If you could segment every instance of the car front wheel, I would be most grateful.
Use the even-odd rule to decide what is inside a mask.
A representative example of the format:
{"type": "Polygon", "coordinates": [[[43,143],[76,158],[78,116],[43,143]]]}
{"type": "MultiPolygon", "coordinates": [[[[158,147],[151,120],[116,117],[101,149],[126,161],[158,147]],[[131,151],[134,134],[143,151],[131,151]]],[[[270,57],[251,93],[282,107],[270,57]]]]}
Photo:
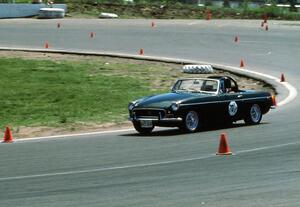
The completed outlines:
{"type": "Polygon", "coordinates": [[[182,130],[186,132],[191,132],[189,133],[195,132],[199,129],[200,123],[199,117],[197,112],[194,111],[190,111],[186,113],[183,120],[183,125],[179,128],[182,130]]]}
{"type": "Polygon", "coordinates": [[[141,127],[141,123],[136,121],[132,123],[134,124],[133,125],[135,129],[135,130],[141,134],[149,134],[153,131],[154,127],[155,126],[153,126],[149,128],[145,128],[141,127]]]}
{"type": "Polygon", "coordinates": [[[259,124],[260,123],[262,118],[262,114],[260,106],[257,104],[253,104],[250,108],[244,120],[246,124],[251,125],[259,124]]]}

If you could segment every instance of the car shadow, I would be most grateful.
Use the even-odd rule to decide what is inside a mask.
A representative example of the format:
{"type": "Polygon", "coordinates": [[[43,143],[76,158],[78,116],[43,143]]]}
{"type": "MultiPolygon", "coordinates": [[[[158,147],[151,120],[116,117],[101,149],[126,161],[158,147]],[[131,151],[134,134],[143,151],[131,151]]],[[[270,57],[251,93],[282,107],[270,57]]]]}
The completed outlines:
{"type": "MultiPolygon", "coordinates": [[[[172,136],[176,136],[189,134],[190,133],[183,132],[177,128],[165,128],[154,131],[149,134],[140,134],[137,132],[122,134],[118,136],[124,136],[129,137],[127,136],[136,137],[153,137],[172,136]]],[[[201,133],[205,132],[214,131],[225,129],[244,128],[254,127],[258,125],[247,125],[243,123],[235,123],[229,126],[224,126],[220,125],[214,126],[208,126],[197,132],[195,133],[201,133]]],[[[265,122],[259,124],[262,125],[270,124],[271,123],[265,122]]]]}

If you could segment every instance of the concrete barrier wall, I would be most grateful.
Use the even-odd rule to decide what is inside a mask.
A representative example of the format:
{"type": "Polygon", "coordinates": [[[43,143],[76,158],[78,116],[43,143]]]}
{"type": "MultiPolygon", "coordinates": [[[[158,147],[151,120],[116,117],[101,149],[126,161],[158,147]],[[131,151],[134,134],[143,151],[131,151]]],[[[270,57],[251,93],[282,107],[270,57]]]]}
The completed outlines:
{"type": "MultiPolygon", "coordinates": [[[[0,3],[0,18],[14,18],[29,17],[38,15],[39,11],[40,8],[49,7],[45,4],[10,4],[0,3]]],[[[65,4],[53,4],[53,8],[61,8],[65,10],[65,13],[67,10],[67,5],[65,4]]]]}

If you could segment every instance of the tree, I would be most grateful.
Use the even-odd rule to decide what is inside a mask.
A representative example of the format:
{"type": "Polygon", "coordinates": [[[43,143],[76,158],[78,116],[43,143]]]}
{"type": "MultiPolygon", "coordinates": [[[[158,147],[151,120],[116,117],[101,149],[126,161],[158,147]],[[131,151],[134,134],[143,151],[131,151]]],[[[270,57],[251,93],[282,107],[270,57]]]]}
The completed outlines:
{"type": "Polygon", "coordinates": [[[288,0],[288,1],[290,4],[290,11],[295,12],[297,11],[297,8],[295,7],[296,3],[296,0],[288,0]]]}
{"type": "Polygon", "coordinates": [[[223,0],[223,7],[228,8],[230,8],[230,4],[229,0],[223,0]]]}
{"type": "Polygon", "coordinates": [[[206,7],[211,6],[212,6],[212,0],[205,0],[205,5],[206,7]]]}

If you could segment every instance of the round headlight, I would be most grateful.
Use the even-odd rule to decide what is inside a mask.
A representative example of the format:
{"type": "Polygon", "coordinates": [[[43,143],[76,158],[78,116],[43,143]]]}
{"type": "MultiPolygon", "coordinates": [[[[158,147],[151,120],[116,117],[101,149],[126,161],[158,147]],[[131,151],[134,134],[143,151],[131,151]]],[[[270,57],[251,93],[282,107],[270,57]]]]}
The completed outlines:
{"type": "Polygon", "coordinates": [[[135,104],[133,103],[129,103],[128,108],[130,111],[134,109],[133,108],[135,107],[135,104]]]}
{"type": "Polygon", "coordinates": [[[179,108],[179,104],[175,103],[174,102],[171,106],[172,111],[177,111],[179,108]]]}

